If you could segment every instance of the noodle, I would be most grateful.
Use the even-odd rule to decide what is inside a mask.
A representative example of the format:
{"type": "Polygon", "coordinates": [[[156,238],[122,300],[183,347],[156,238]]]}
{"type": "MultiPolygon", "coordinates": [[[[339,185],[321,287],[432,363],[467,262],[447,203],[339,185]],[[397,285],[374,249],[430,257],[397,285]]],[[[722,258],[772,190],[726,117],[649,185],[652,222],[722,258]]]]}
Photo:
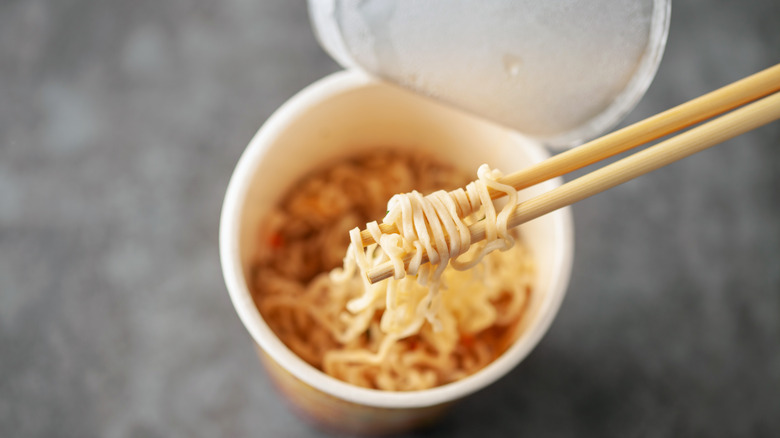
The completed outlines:
{"type": "Polygon", "coordinates": [[[468,180],[457,171],[420,154],[383,151],[349,159],[303,179],[264,223],[264,236],[254,268],[253,293],[260,312],[280,339],[303,360],[337,378],[363,387],[399,391],[424,389],[458,380],[481,369],[503,352],[529,304],[534,268],[528,251],[506,225],[508,214],[518,200],[515,190],[496,181],[501,174],[483,165],[478,172],[478,180],[463,186],[468,180]],[[377,243],[363,249],[358,226],[383,213],[383,200],[390,198],[384,222],[396,224],[399,234],[382,234],[376,221],[365,225],[377,243]],[[394,267],[393,279],[375,284],[368,283],[365,270],[390,260],[394,267]],[[485,219],[487,240],[471,245],[467,225],[485,219]],[[497,213],[487,191],[488,187],[507,193],[507,205],[497,213]],[[430,264],[420,264],[424,251],[429,256],[430,264]],[[349,235],[351,240],[344,257],[345,237],[349,235]],[[411,188],[434,193],[424,196],[411,188]],[[412,257],[407,269],[402,259],[412,257]]]}

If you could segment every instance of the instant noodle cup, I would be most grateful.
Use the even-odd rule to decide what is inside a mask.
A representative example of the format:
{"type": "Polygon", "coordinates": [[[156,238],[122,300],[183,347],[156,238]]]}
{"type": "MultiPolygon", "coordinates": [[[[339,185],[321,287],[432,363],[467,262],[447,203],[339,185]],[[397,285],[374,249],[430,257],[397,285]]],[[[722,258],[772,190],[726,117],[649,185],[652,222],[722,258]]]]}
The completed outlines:
{"type": "MultiPolygon", "coordinates": [[[[249,280],[263,221],[296,181],[311,171],[343,158],[381,147],[406,148],[424,152],[475,176],[477,167],[484,163],[508,173],[545,159],[549,154],[540,144],[509,129],[373,78],[357,70],[334,73],[304,89],[275,112],[259,130],[241,157],[228,186],[222,212],[220,228],[220,252],[223,272],[230,297],[242,322],[257,345],[258,353],[274,385],[300,415],[313,423],[328,429],[361,434],[383,434],[401,431],[431,423],[453,403],[489,385],[504,376],[528,355],[548,329],[560,306],[570,277],[573,252],[573,227],[569,208],[564,208],[524,224],[520,228],[524,242],[532,252],[536,265],[536,277],[529,307],[516,331],[516,338],[505,352],[483,369],[458,381],[430,389],[405,392],[382,391],[358,387],[330,377],[299,358],[273,333],[258,310],[250,291],[249,280]]],[[[519,192],[522,200],[559,186],[557,178],[519,192]]]]}
{"type": "MultiPolygon", "coordinates": [[[[573,253],[572,219],[568,207],[521,225],[522,240],[534,256],[536,276],[531,300],[508,349],[486,367],[460,380],[430,389],[405,392],[380,391],[358,387],[330,377],[295,355],[273,332],[259,312],[250,291],[249,282],[264,219],[299,179],[309,172],[349,156],[382,148],[407,148],[423,152],[476,177],[476,169],[484,163],[507,174],[547,158],[545,146],[571,146],[600,134],[621,119],[639,101],[656,73],[668,34],[670,0],[629,0],[618,4],[604,0],[585,2],[523,2],[500,0],[479,3],[437,1],[411,2],[312,0],[308,2],[314,31],[324,49],[348,71],[329,76],[304,89],[275,112],[259,130],[240,159],[227,189],[220,223],[220,255],[227,288],[238,315],[252,337],[271,380],[293,408],[309,421],[329,429],[362,434],[395,433],[432,422],[456,401],[499,380],[527,356],[548,329],[559,308],[569,280],[573,253]]],[[[552,189],[561,183],[558,178],[519,192],[521,201],[552,189]]]]}

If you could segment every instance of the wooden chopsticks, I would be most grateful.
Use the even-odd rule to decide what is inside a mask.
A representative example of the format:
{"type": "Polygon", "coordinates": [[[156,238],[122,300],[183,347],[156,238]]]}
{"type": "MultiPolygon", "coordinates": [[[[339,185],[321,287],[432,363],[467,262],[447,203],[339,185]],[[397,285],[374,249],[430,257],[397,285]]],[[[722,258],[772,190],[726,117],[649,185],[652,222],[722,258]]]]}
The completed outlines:
{"type": "MultiPolygon", "coordinates": [[[[581,168],[626,151],[638,146],[660,138],[780,90],[780,63],[760,72],[658,114],[552,157],[542,162],[501,178],[499,182],[512,186],[517,190],[523,189],[581,168]]],[[[362,230],[361,237],[365,246],[375,242],[368,230],[362,230]]],[[[397,233],[398,231],[393,224],[380,224],[381,233],[397,233]]],[[[497,198],[505,194],[490,189],[491,198],[497,198]]]]}
{"type": "MultiPolygon", "coordinates": [[[[622,129],[553,157],[535,165],[504,177],[500,181],[519,190],[581,168],[667,135],[731,110],[733,111],[581,177],[543,194],[519,204],[510,216],[508,224],[513,227],[611,188],[780,118],[780,64],[622,129]],[[733,109],[749,102],[754,102],[737,109],[733,109]]],[[[392,276],[392,263],[387,263],[370,270],[367,274],[372,283],[392,276]]],[[[469,227],[472,243],[485,239],[485,227],[482,221],[469,227]]],[[[374,241],[366,230],[360,233],[365,245],[374,241]]],[[[397,232],[394,226],[379,227],[384,232],[397,232]]],[[[500,197],[500,193],[491,193],[491,197],[500,197]]],[[[423,262],[427,262],[427,254],[423,254],[423,262]]]]}

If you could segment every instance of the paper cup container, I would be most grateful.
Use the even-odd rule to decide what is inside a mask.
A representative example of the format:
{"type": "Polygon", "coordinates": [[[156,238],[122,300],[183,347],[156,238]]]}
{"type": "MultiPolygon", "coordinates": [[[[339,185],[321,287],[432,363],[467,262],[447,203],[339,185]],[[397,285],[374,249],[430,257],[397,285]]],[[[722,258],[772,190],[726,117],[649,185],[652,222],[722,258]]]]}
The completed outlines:
{"type": "MultiPolygon", "coordinates": [[[[333,378],[314,368],[292,353],[275,335],[263,319],[254,302],[248,286],[249,275],[262,220],[296,181],[310,171],[340,158],[377,147],[412,148],[430,153],[474,175],[483,162],[509,173],[546,158],[548,154],[541,146],[511,131],[391,85],[384,84],[357,72],[340,72],[320,80],[297,94],[272,115],[255,136],[240,159],[227,189],[220,223],[220,251],[223,273],[231,299],[241,320],[259,347],[260,356],[274,384],[298,413],[310,421],[329,429],[362,434],[382,434],[402,431],[431,422],[455,401],[485,387],[505,375],[526,357],[547,330],[558,310],[569,280],[573,249],[572,221],[568,209],[559,210],[523,225],[520,232],[533,253],[537,266],[537,279],[530,307],[521,324],[519,336],[507,351],[484,369],[462,380],[432,389],[412,392],[391,392],[360,388],[333,378]]],[[[524,199],[559,186],[560,181],[550,181],[520,193],[524,199]]]]}

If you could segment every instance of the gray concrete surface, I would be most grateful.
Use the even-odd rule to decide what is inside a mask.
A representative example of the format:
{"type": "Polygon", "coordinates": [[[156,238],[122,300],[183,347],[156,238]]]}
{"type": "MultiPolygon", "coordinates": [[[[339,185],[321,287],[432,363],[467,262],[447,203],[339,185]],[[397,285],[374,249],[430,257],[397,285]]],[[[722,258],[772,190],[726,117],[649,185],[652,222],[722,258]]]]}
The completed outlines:
{"type": "MultiPolygon", "coordinates": [[[[228,177],[246,143],[275,108],[307,84],[339,68],[321,51],[310,30],[304,2],[280,0],[170,1],[7,0],[0,3],[0,437],[286,437],[325,436],[300,422],[276,397],[227,298],[217,255],[218,216],[228,177]]],[[[437,428],[410,436],[779,436],[780,424],[780,123],[776,123],[575,206],[577,251],[571,288],[558,318],[535,352],[504,380],[460,404],[437,428]]],[[[669,44],[655,83],[629,119],[635,121],[780,61],[780,4],[775,0],[679,1],[674,5],[669,44]]]]}

